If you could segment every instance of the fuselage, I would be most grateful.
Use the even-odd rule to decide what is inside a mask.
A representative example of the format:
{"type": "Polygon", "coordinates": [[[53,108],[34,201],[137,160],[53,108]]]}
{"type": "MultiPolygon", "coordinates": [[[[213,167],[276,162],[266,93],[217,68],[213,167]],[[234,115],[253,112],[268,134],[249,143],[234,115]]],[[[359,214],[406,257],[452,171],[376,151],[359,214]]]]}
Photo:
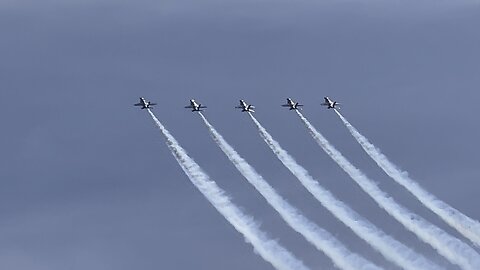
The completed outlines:
{"type": "Polygon", "coordinates": [[[190,100],[191,105],[192,109],[192,111],[199,111],[199,106],[193,98],[192,100],[190,100]]]}
{"type": "Polygon", "coordinates": [[[334,107],[338,104],[337,103],[336,101],[333,101],[328,97],[323,98],[325,99],[325,102],[326,103],[322,104],[327,106],[327,109],[331,109],[336,108],[334,107]]]}
{"type": "Polygon", "coordinates": [[[146,101],[143,97],[142,99],[141,97],[142,109],[145,109],[150,108],[150,102],[146,101]]]}
{"type": "Polygon", "coordinates": [[[240,100],[240,106],[235,107],[238,108],[242,109],[242,112],[254,112],[254,110],[251,110],[255,107],[254,106],[247,104],[244,100],[240,100]]]}
{"type": "Polygon", "coordinates": [[[281,106],[285,107],[289,107],[290,110],[295,110],[299,109],[298,107],[304,105],[302,105],[290,98],[287,98],[287,104],[281,106]]]}

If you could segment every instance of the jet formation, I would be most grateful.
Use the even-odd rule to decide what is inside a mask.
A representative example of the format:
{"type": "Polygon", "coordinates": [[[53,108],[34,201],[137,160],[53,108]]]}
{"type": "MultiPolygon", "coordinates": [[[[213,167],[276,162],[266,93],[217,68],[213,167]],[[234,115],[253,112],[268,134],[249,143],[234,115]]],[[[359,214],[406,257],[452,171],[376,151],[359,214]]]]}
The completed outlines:
{"type": "MultiPolygon", "coordinates": [[[[304,105],[297,102],[290,98],[286,98],[286,104],[283,104],[280,106],[289,108],[289,110],[300,110],[304,105]]],[[[200,112],[207,107],[202,105],[202,104],[197,102],[194,98],[190,100],[190,105],[183,107],[191,110],[193,112],[200,112]]],[[[239,106],[234,107],[239,109],[243,112],[254,112],[255,107],[253,105],[249,104],[244,100],[239,100],[239,106]]],[[[152,106],[158,104],[147,101],[144,97],[140,97],[140,102],[133,106],[142,106],[141,109],[148,109],[152,106]]],[[[339,102],[333,101],[328,97],[324,97],[325,102],[319,105],[327,106],[327,109],[338,108],[339,102]]]]}

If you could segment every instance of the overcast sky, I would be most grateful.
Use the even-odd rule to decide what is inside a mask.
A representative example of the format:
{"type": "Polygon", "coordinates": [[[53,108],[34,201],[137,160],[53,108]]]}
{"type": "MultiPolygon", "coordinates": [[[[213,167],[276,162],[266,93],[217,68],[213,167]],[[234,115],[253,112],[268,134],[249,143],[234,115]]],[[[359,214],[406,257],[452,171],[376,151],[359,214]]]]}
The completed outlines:
{"type": "Polygon", "coordinates": [[[157,1],[2,0],[0,4],[0,117],[3,127],[0,136],[0,269],[18,270],[237,269],[272,269],[192,185],[173,158],[148,114],[132,106],[142,96],[159,103],[154,112],[205,171],[230,194],[235,202],[262,224],[261,228],[313,269],[333,269],[332,262],[291,229],[235,169],[213,142],[199,117],[183,108],[192,97],[208,106],[206,116],[224,137],[290,202],[316,223],[336,236],[351,249],[387,269],[398,269],[383,258],[324,209],[279,162],[260,138],[251,120],[233,108],[241,97],[257,107],[256,117],[287,150],[325,187],[379,227],[425,256],[449,269],[457,269],[384,212],[317,146],[295,114],[280,107],[289,96],[305,104],[304,114],[338,149],[399,202],[460,239],[464,239],[381,171],[354,140],[333,112],[319,106],[324,95],[328,95],[342,103],[342,113],[391,159],[433,194],[476,220],[480,219],[479,114],[480,92],[480,5],[478,1],[335,1],[287,0],[157,1]]]}

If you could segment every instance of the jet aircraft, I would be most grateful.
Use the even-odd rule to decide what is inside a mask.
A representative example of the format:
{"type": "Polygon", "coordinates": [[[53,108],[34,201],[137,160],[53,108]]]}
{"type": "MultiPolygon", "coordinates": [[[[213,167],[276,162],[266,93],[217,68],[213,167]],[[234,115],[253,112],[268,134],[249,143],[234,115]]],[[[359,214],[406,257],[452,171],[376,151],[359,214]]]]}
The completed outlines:
{"type": "Polygon", "coordinates": [[[236,106],[235,108],[242,109],[242,112],[254,112],[254,110],[252,109],[256,108],[252,105],[247,104],[244,100],[240,100],[240,106],[236,106]]]}
{"type": "Polygon", "coordinates": [[[328,106],[327,109],[333,109],[331,108],[335,109],[338,104],[339,106],[339,103],[335,101],[333,101],[328,97],[324,97],[325,102],[320,105],[324,106],[328,106]]]}
{"type": "Polygon", "coordinates": [[[193,113],[194,112],[197,111],[197,112],[204,111],[201,109],[206,108],[208,107],[204,106],[201,106],[203,105],[198,103],[193,99],[190,100],[190,104],[189,106],[185,106],[185,108],[191,108],[193,113]]]}
{"type": "Polygon", "coordinates": [[[154,103],[153,103],[146,100],[145,98],[141,97],[140,98],[140,102],[136,104],[133,105],[136,106],[142,106],[141,110],[142,109],[148,109],[152,107],[150,106],[156,105],[158,104],[154,103]]]}
{"type": "Polygon", "coordinates": [[[297,110],[302,108],[298,108],[303,106],[303,105],[298,103],[298,102],[293,101],[291,98],[287,98],[287,104],[280,105],[283,107],[289,107],[289,110],[297,110]]]}

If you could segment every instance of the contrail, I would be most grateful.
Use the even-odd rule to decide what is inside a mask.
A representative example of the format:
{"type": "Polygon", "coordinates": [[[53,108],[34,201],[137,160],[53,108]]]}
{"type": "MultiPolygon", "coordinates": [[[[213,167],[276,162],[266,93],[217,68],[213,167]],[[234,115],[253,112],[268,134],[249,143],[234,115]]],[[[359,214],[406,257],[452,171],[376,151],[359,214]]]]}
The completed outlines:
{"type": "Polygon", "coordinates": [[[251,243],[257,253],[265,260],[273,265],[276,269],[283,270],[310,270],[305,265],[277,242],[269,238],[259,227],[253,218],[245,214],[236,206],[219,186],[213,181],[209,177],[199,166],[186,152],[149,109],[147,109],[156,124],[166,139],[166,143],[182,169],[191,181],[207,199],[235,228],[239,232],[244,236],[247,242],[251,243]]]}
{"type": "Polygon", "coordinates": [[[432,194],[422,188],[419,184],[409,177],[407,172],[402,171],[396,166],[377,148],[364,136],[345,119],[346,118],[336,110],[335,111],[352,135],[367,153],[378,165],[383,171],[398,183],[404,187],[420,201],[424,205],[444,220],[448,224],[474,243],[475,245],[480,246],[480,224],[478,221],[474,220],[437,198],[432,194]]]}
{"type": "Polygon", "coordinates": [[[456,264],[465,270],[476,270],[480,269],[480,255],[471,247],[407,209],[400,205],[392,198],[387,194],[379,189],[377,185],[364,174],[354,166],[320,134],[300,112],[296,111],[302,121],[306,126],[313,137],[322,148],[371,198],[376,201],[378,205],[419,238],[430,245],[453,264],[456,264]]]}
{"type": "Polygon", "coordinates": [[[388,260],[407,270],[416,270],[420,269],[427,270],[438,270],[442,268],[393,238],[362,217],[343,202],[335,198],[333,194],[324,188],[310,175],[308,171],[298,164],[291,155],[280,146],[252,114],[249,114],[251,118],[257,127],[261,136],[277,157],[315,198],[338,219],[379,252],[388,260]]]}
{"type": "Polygon", "coordinates": [[[284,199],[256,172],[254,168],[247,163],[222,137],[207,120],[203,114],[198,112],[208,128],[213,139],[230,160],[240,172],[257,190],[280,215],[285,220],[288,225],[303,236],[320,251],[327,255],[334,263],[338,267],[345,270],[374,269],[381,269],[362,257],[350,251],[332,235],[315,224],[302,215],[299,210],[292,206],[284,199]]]}

